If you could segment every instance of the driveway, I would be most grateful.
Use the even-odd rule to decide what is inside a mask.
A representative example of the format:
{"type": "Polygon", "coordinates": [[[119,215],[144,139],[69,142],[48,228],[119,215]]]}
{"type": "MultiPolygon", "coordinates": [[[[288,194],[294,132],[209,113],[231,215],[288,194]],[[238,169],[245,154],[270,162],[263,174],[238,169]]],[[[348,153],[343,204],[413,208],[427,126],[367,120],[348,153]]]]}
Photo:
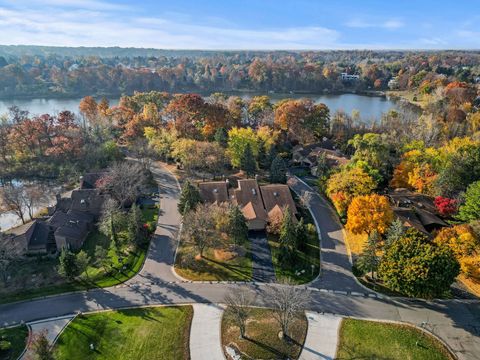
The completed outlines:
{"type": "MultiPolygon", "coordinates": [[[[322,258],[323,264],[322,277],[310,287],[300,286],[309,298],[308,310],[358,318],[401,321],[423,326],[446,342],[461,360],[480,359],[480,302],[476,300],[446,300],[428,301],[398,298],[394,299],[348,294],[339,291],[357,291],[366,292],[356,282],[350,271],[350,265],[344,243],[340,225],[336,220],[329,206],[315,193],[313,197],[312,211],[321,229],[322,239],[322,258]]],[[[179,191],[175,178],[164,169],[157,165],[154,172],[162,191],[162,212],[160,217],[156,236],[153,240],[147,260],[141,273],[125,284],[107,288],[53,296],[15,303],[0,305],[0,326],[48,318],[80,312],[160,304],[211,303],[222,303],[226,294],[236,287],[243,286],[255,294],[261,293],[267,285],[259,284],[195,283],[178,281],[172,276],[171,267],[173,262],[180,220],[176,207],[179,191]]],[[[291,185],[296,191],[309,190],[304,185],[297,183],[291,185]]],[[[256,301],[256,305],[266,305],[259,295],[256,301]]]]}
{"type": "Polygon", "coordinates": [[[343,228],[335,212],[326,199],[320,195],[311,187],[295,177],[289,177],[288,184],[293,191],[299,195],[304,195],[307,191],[310,195],[309,205],[312,215],[320,229],[321,243],[321,275],[313,284],[315,287],[332,290],[352,292],[371,292],[359,284],[356,279],[351,270],[352,267],[345,242],[343,228]]]}
{"type": "Polygon", "coordinates": [[[252,256],[252,276],[254,281],[259,282],[275,282],[275,274],[273,265],[272,261],[270,245],[269,245],[265,231],[249,232],[250,248],[252,256]]]}

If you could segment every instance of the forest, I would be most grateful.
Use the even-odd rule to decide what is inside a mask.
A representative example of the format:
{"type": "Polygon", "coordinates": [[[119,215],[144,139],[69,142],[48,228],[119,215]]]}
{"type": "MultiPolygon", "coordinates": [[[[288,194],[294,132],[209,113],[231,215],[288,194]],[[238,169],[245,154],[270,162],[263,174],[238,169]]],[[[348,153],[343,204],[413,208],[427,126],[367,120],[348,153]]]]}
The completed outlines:
{"type": "Polygon", "coordinates": [[[132,95],[134,91],[197,92],[201,93],[245,91],[298,92],[302,93],[383,91],[392,88],[399,90],[408,90],[419,88],[426,93],[431,93],[437,88],[453,81],[459,81],[472,84],[480,80],[480,52],[473,51],[304,51],[190,51],[123,48],[82,48],[27,46],[0,46],[0,98],[29,97],[50,97],[109,96],[132,95]],[[358,79],[343,79],[341,73],[358,75],[358,79]]]}

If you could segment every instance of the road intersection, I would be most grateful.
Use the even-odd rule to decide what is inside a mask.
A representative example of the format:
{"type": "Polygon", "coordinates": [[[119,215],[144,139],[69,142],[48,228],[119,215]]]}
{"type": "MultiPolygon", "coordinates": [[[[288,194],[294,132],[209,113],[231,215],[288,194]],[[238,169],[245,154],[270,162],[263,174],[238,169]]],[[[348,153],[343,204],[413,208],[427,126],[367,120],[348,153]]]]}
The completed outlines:
{"type": "MultiPolygon", "coordinates": [[[[444,341],[459,359],[480,359],[480,302],[476,300],[441,300],[429,301],[401,298],[391,298],[377,295],[359,284],[351,272],[351,267],[343,236],[342,226],[326,200],[314,192],[309,202],[311,211],[321,232],[322,275],[312,283],[299,287],[310,295],[311,299],[309,307],[311,311],[368,319],[405,322],[425,328],[444,341]]],[[[225,296],[232,288],[242,286],[257,294],[263,291],[267,285],[262,283],[204,282],[194,282],[184,281],[177,277],[172,270],[177,246],[181,220],[177,210],[179,192],[178,181],[167,169],[158,164],[151,169],[159,184],[161,197],[161,207],[157,229],[151,243],[147,259],[140,273],[125,283],[114,287],[57,295],[25,301],[0,305],[0,326],[55,317],[74,313],[164,304],[222,303],[225,296]]],[[[305,183],[290,180],[289,185],[298,193],[311,190],[305,183]]],[[[257,296],[258,305],[263,305],[261,296],[257,296]]]]}

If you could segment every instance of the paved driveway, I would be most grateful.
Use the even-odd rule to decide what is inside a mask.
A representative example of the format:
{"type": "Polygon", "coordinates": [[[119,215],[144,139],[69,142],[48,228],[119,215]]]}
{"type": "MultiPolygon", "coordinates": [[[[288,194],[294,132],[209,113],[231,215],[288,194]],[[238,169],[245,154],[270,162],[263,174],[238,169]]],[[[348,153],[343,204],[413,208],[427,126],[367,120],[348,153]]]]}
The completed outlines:
{"type": "Polygon", "coordinates": [[[249,237],[251,249],[252,259],[252,276],[254,281],[263,282],[275,282],[275,274],[273,265],[272,261],[270,245],[269,245],[265,231],[256,231],[249,233],[249,237]]]}
{"type": "MultiPolygon", "coordinates": [[[[366,291],[358,285],[350,272],[350,265],[341,233],[341,226],[335,222],[330,209],[318,195],[314,195],[312,210],[321,228],[323,271],[322,278],[309,287],[303,290],[310,299],[308,310],[369,319],[379,319],[401,321],[419,325],[423,324],[431,331],[448,343],[459,359],[480,359],[480,302],[469,300],[450,300],[428,301],[405,299],[373,298],[369,296],[356,296],[339,293],[338,289],[352,291],[366,291]],[[326,292],[327,287],[337,292],[326,292]]],[[[43,319],[79,312],[158,304],[221,303],[232,288],[241,286],[237,284],[213,283],[195,283],[175,281],[171,271],[180,219],[176,214],[176,201],[179,191],[174,177],[161,167],[157,167],[154,171],[164,191],[164,204],[168,204],[171,214],[163,213],[159,219],[159,235],[153,239],[147,262],[142,272],[128,283],[108,288],[54,296],[16,303],[0,305],[0,325],[43,319]]],[[[255,294],[261,293],[266,286],[262,284],[249,284],[244,286],[255,294]]],[[[297,190],[309,189],[300,183],[291,185],[297,190]]],[[[262,296],[257,296],[257,305],[269,305],[262,302],[262,296]]]]}

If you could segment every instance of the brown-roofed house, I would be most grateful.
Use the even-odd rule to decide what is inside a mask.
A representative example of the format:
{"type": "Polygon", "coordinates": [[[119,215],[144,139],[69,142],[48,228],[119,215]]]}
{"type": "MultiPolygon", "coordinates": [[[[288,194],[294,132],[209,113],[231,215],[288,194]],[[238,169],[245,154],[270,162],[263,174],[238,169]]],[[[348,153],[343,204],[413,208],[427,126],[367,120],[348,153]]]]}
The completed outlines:
{"type": "Polygon", "coordinates": [[[260,187],[265,208],[271,219],[272,210],[276,208],[283,209],[288,206],[289,211],[291,212],[293,219],[296,219],[295,214],[297,214],[297,210],[289,188],[287,185],[281,184],[273,184],[269,185],[264,185],[260,187]]]}
{"type": "Polygon", "coordinates": [[[228,189],[226,181],[216,181],[214,182],[205,182],[199,183],[199,189],[201,198],[204,202],[213,203],[220,203],[228,201],[228,189]]]}
{"type": "Polygon", "coordinates": [[[238,187],[233,189],[228,189],[228,183],[224,182],[207,182],[199,183],[200,194],[203,201],[209,203],[215,203],[230,202],[238,206],[241,210],[247,221],[248,230],[265,230],[269,217],[268,213],[282,212],[287,205],[294,216],[297,212],[296,207],[289,189],[287,185],[279,184],[266,185],[259,187],[257,181],[253,179],[240,179],[238,182],[238,187]]]}
{"type": "Polygon", "coordinates": [[[238,205],[241,209],[249,223],[247,223],[249,230],[261,230],[265,229],[268,220],[267,213],[265,209],[257,181],[253,179],[243,179],[238,181],[238,187],[232,191],[230,198],[233,203],[238,205]]]}
{"type": "Polygon", "coordinates": [[[436,214],[436,209],[432,198],[426,195],[413,192],[407,189],[402,188],[398,188],[389,192],[388,196],[394,208],[394,214],[407,226],[411,226],[424,233],[428,234],[443,227],[449,226],[436,214]]]}

